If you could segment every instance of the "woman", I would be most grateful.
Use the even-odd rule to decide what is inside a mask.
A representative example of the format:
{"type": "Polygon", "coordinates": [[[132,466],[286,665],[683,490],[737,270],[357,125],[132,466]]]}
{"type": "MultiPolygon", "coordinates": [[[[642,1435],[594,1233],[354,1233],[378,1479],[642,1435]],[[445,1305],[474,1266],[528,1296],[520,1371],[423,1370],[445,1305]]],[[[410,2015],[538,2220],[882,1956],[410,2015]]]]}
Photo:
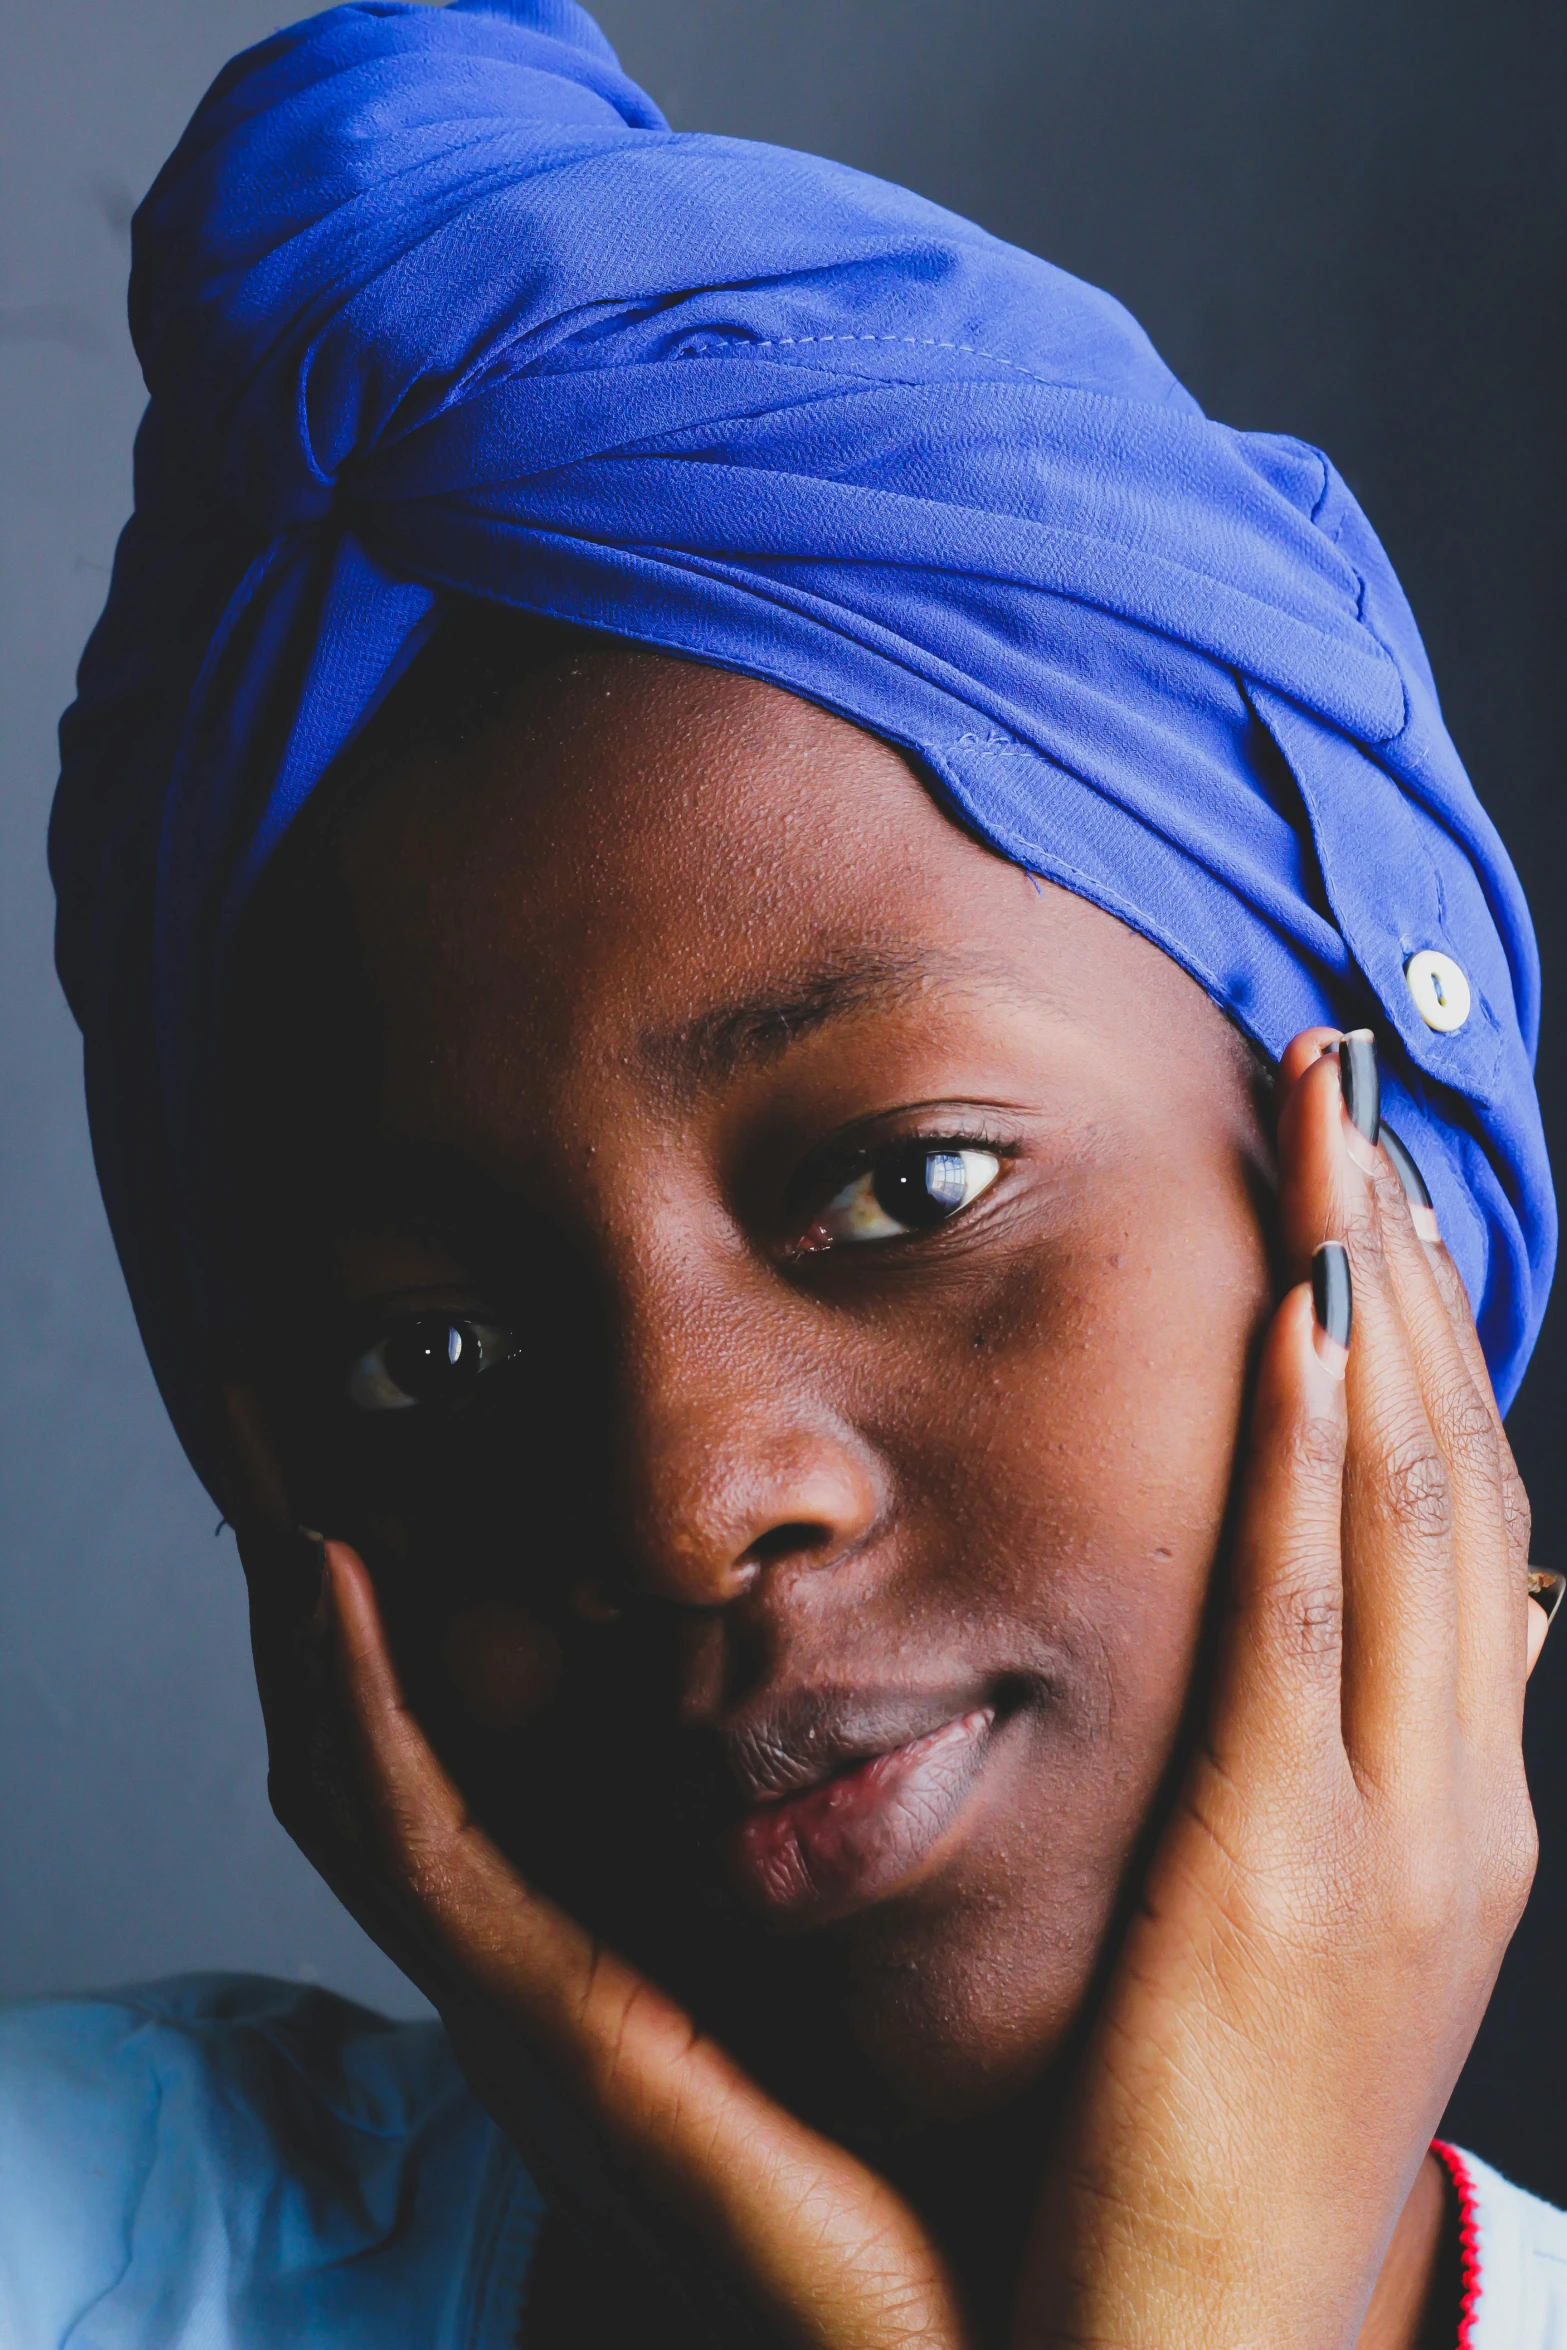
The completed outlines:
{"type": "Polygon", "coordinates": [[[150,388],[134,518],[67,725],[52,851],[104,1190],[155,1368],[188,1449],[240,1535],[279,1814],[358,1916],[432,1998],[445,2030],[400,2030],[278,1986],[200,1982],[15,2013],[5,2026],[9,2336],[28,2343],[777,2342],[817,2346],[1559,2343],[1567,2223],[1451,2149],[1426,2150],[1526,1894],[1534,1847],[1518,1747],[1524,1682],[1548,1623],[1501,1424],[1542,1313],[1555,1227],[1531,1078],[1536,966],[1519,888],[1447,742],[1414,626],[1365,519],[1315,452],[1209,425],[1114,303],[907,195],[805,157],[669,133],[570,0],[341,8],[262,45],[221,77],[138,217],[133,316],[150,388]]]}

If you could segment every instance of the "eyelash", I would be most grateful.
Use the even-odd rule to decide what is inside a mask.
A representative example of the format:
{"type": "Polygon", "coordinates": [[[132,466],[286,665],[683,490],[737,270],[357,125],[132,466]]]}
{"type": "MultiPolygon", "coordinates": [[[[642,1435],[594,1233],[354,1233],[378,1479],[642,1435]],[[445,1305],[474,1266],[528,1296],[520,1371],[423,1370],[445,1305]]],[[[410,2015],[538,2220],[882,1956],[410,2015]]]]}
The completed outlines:
{"type": "MultiPolygon", "coordinates": [[[[1018,1150],[1016,1140],[991,1133],[971,1132],[962,1134],[914,1133],[890,1137],[874,1146],[843,1153],[807,1169],[791,1189],[798,1203],[802,1194],[818,1203],[807,1222],[795,1211],[796,1228],[804,1227],[792,1248],[796,1255],[817,1255],[852,1250],[892,1248],[925,1239],[963,1217],[993,1188],[1018,1150]],[[902,1231],[868,1234],[856,1240],[826,1238],[812,1241],[830,1210],[846,1201],[855,1186],[896,1170],[899,1162],[957,1161],[986,1160],[991,1166],[971,1196],[923,1225],[904,1218],[902,1231]]],[[[891,1209],[878,1201],[885,1222],[898,1222],[891,1209]]]]}
{"type": "Polygon", "coordinates": [[[471,1395],[478,1380],[515,1357],[519,1349],[517,1334],[507,1326],[475,1314],[436,1309],[398,1317],[351,1362],[345,1382],[345,1398],[355,1410],[374,1416],[421,1408],[451,1409],[471,1395]],[[406,1365],[401,1379],[390,1357],[393,1349],[401,1349],[414,1365],[422,1355],[426,1369],[443,1353],[453,1376],[448,1394],[422,1397],[413,1389],[426,1382],[406,1365]]]}

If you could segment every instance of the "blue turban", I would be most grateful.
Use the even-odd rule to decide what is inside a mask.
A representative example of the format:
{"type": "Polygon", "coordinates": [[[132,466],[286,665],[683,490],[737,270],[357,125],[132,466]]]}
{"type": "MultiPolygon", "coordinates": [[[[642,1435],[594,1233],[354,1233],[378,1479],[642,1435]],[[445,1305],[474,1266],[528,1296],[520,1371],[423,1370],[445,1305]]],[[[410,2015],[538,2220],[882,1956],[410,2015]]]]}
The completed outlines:
{"type": "Polygon", "coordinates": [[[202,1267],[201,1136],[211,1129],[218,977],[236,918],[287,827],[458,595],[492,600],[771,680],[908,749],[967,824],[1004,856],[1092,900],[1162,947],[1272,1056],[1306,1024],[1374,1022],[1383,1043],[1386,1109],[1427,1179],[1505,1403],[1528,1360],[1554,1260],[1555,1214],[1533,1083],[1539,971],[1520,885],[1450,743],[1414,621],[1373,531],[1330,463],[1309,445],[1210,423],[1114,300],[911,194],[815,157],[670,129],[573,0],[355,0],[250,49],[219,77],[135,218],[131,317],[151,399],[136,447],[136,506],[62,732],[63,770],[51,836],[61,976],[85,1034],[90,1112],[101,1182],[153,1364],[193,1459],[213,1478],[212,1301],[202,1267]],[[1427,1026],[1405,970],[1426,949],[1461,965],[1473,1007],[1456,1031],[1427,1026]]]}

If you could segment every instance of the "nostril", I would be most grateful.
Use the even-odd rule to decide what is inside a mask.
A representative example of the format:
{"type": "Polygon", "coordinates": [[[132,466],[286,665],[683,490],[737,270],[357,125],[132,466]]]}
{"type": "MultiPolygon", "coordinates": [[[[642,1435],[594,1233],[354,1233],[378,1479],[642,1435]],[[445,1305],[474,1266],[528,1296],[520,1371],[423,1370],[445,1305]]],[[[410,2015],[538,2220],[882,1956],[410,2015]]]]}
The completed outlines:
{"type": "Polygon", "coordinates": [[[680,1410],[649,1410],[632,1460],[626,1517],[628,1575],[642,1591],[689,1609],[729,1605],[776,1575],[788,1586],[797,1576],[832,1567],[863,1544],[882,1519],[882,1482],[879,1465],[852,1430],[764,1418],[760,1411],[703,1409],[688,1401],[680,1410]]]}
{"type": "Polygon", "coordinates": [[[769,1527],[745,1549],[740,1564],[762,1566],[784,1558],[820,1552],[835,1540],[832,1528],[818,1522],[798,1521],[769,1527]]]}

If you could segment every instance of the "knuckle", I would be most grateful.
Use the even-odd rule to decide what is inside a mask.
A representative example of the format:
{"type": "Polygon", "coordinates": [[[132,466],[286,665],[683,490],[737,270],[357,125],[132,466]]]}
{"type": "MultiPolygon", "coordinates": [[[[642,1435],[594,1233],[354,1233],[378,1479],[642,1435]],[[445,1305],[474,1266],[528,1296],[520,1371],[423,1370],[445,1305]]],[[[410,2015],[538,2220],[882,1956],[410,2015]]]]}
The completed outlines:
{"type": "Polygon", "coordinates": [[[1512,1784],[1488,1805],[1479,1836],[1456,1833],[1446,1836],[1406,1836],[1402,1844],[1396,1887],[1387,1898],[1386,1910],[1402,1963],[1415,1976],[1444,1974],[1466,1952],[1492,1970],[1516,1929],[1530,1895],[1539,1843],[1521,1770],[1512,1784]]]}
{"type": "Polygon", "coordinates": [[[1487,1904],[1488,1838],[1478,1846],[1458,1815],[1439,1804],[1434,1817],[1410,1816],[1403,1801],[1395,1801],[1377,1838],[1380,1913],[1394,1948],[1411,1974],[1444,1975],[1458,1953],[1480,1940],[1489,1945],[1492,1936],[1482,1914],[1487,1904]]]}
{"type": "Polygon", "coordinates": [[[1352,1275],[1355,1285],[1383,1284],[1388,1279],[1387,1256],[1382,1224],[1373,1187],[1367,1186],[1348,1207],[1345,1225],[1345,1244],[1350,1254],[1352,1275]]]}
{"type": "Polygon", "coordinates": [[[1289,1469],[1297,1476],[1313,1484],[1335,1481],[1342,1473],[1346,1447],[1346,1435],[1342,1421],[1312,1413],[1298,1419],[1291,1425],[1286,1439],[1289,1469]]]}
{"type": "Polygon", "coordinates": [[[1493,1480],[1500,1475],[1499,1432],[1493,1411],[1473,1386],[1466,1383],[1462,1394],[1447,1399],[1441,1415],[1441,1430],[1446,1453],[1455,1471],[1480,1479],[1493,1480]]]}
{"type": "Polygon", "coordinates": [[[1444,1456],[1427,1428],[1392,1439],[1380,1451],[1371,1475],[1375,1498],[1386,1517],[1410,1540],[1424,1544],[1445,1541],[1452,1527],[1452,1498],[1444,1456]]]}
{"type": "Polygon", "coordinates": [[[1452,1945],[1466,1904],[1459,1873],[1451,1863],[1457,1855],[1427,1856],[1411,1865],[1404,1875],[1396,1912],[1399,1942],[1406,1964],[1422,1971],[1432,1962],[1440,1964],[1452,1945]]]}
{"type": "Polygon", "coordinates": [[[1262,1603],[1263,1632],[1269,1646],[1315,1677],[1337,1676],[1341,1658],[1344,1616],[1343,1593],[1336,1577],[1329,1577],[1318,1560],[1303,1561],[1272,1584],[1262,1603]]]}

